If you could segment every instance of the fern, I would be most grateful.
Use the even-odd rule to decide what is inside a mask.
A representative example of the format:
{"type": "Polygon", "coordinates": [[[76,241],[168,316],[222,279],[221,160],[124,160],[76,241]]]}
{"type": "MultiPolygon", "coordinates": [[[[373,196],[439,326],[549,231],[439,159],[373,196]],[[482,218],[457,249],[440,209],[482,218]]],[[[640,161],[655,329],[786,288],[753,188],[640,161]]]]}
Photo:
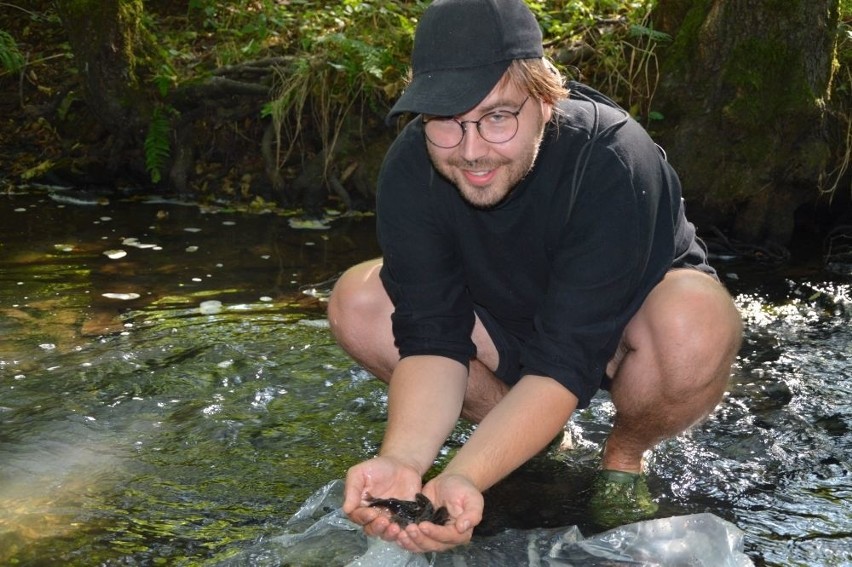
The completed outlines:
{"type": "Polygon", "coordinates": [[[162,109],[158,107],[153,112],[144,144],[146,168],[150,175],[152,183],[159,183],[162,178],[162,170],[170,155],[170,142],[169,138],[170,130],[170,123],[166,112],[162,109]]]}
{"type": "MultiPolygon", "coordinates": [[[[171,89],[177,84],[178,80],[176,72],[169,62],[162,63],[158,72],[153,77],[153,82],[161,97],[166,97],[171,89]]],[[[165,54],[164,58],[168,56],[165,54]]]]}
{"type": "Polygon", "coordinates": [[[24,58],[19,49],[17,44],[12,36],[7,32],[0,30],[0,68],[13,73],[19,72],[24,67],[24,58]]]}
{"type": "Polygon", "coordinates": [[[630,36],[635,37],[645,37],[655,42],[664,43],[673,41],[671,35],[640,24],[632,24],[629,29],[630,36]]]}

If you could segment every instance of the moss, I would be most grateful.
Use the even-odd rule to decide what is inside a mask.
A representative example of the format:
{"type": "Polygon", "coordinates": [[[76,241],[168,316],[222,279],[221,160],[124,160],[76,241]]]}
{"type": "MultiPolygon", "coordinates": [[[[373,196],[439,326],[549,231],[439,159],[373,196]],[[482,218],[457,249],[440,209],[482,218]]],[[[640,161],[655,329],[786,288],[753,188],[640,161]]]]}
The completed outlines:
{"type": "Polygon", "coordinates": [[[722,82],[733,94],[732,101],[724,107],[725,118],[750,131],[765,128],[767,114],[781,117],[793,109],[800,113],[802,108],[813,106],[816,96],[808,83],[801,54],[781,41],[770,39],[751,38],[743,42],[734,49],[723,71],[722,82]]]}
{"type": "MultiPolygon", "coordinates": [[[[64,19],[74,22],[74,26],[81,26],[74,35],[78,35],[77,47],[85,47],[84,51],[94,52],[104,45],[109,45],[114,49],[120,50],[120,58],[127,67],[126,75],[132,85],[138,84],[136,69],[137,63],[135,52],[143,38],[142,17],[144,10],[142,0],[62,0],[58,6],[64,19]]],[[[91,58],[86,56],[87,61],[91,58]]]]}
{"type": "Polygon", "coordinates": [[[674,39],[671,45],[665,49],[665,65],[664,74],[673,71],[680,75],[682,70],[695,60],[695,54],[698,49],[700,30],[707,17],[712,5],[712,0],[699,0],[692,3],[678,29],[674,34],[674,39]]]}
{"type": "Polygon", "coordinates": [[[135,55],[135,50],[139,45],[142,34],[142,19],[143,9],[142,0],[118,0],[118,20],[119,28],[123,35],[121,46],[124,52],[124,56],[129,66],[129,75],[135,83],[138,78],[136,73],[137,63],[135,55]]]}
{"type": "Polygon", "coordinates": [[[810,1],[808,0],[762,0],[768,10],[772,10],[779,19],[793,16],[800,11],[805,1],[810,1]]]}

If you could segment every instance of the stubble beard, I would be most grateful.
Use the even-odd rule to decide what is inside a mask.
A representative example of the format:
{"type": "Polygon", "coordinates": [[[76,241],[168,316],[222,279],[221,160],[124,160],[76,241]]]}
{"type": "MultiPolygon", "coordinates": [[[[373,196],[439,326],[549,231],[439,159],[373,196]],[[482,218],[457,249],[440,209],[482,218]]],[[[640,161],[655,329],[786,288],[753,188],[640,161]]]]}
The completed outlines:
{"type": "Polygon", "coordinates": [[[536,161],[544,134],[542,127],[534,142],[529,149],[515,160],[503,159],[486,159],[470,161],[456,157],[452,157],[443,162],[432,158],[433,163],[437,170],[455,186],[463,200],[475,208],[483,210],[491,209],[502,203],[521,182],[532,169],[536,161]],[[461,170],[480,171],[488,171],[501,168],[496,179],[487,185],[472,185],[465,177],[461,170]]]}

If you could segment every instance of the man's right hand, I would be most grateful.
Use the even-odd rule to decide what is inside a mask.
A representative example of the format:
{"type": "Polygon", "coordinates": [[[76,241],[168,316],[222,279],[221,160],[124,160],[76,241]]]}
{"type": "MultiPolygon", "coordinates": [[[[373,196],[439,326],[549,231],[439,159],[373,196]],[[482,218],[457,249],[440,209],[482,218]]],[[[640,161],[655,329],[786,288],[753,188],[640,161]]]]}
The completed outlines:
{"type": "Polygon", "coordinates": [[[362,526],[368,536],[379,537],[388,541],[394,541],[402,529],[399,525],[392,521],[383,509],[369,506],[369,498],[395,498],[403,500],[412,500],[421,489],[422,482],[420,473],[413,467],[391,457],[380,456],[356,465],[349,469],[346,478],[344,494],[343,511],[354,522],[362,526]]]}

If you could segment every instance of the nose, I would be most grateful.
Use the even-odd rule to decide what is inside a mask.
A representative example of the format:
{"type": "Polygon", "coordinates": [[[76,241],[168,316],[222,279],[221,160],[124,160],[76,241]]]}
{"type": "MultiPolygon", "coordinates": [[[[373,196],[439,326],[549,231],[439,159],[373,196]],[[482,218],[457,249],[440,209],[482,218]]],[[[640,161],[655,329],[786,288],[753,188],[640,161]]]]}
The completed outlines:
{"type": "Polygon", "coordinates": [[[482,138],[475,123],[471,122],[464,123],[465,133],[459,148],[461,157],[468,161],[473,161],[484,156],[489,150],[489,143],[482,138]]]}

